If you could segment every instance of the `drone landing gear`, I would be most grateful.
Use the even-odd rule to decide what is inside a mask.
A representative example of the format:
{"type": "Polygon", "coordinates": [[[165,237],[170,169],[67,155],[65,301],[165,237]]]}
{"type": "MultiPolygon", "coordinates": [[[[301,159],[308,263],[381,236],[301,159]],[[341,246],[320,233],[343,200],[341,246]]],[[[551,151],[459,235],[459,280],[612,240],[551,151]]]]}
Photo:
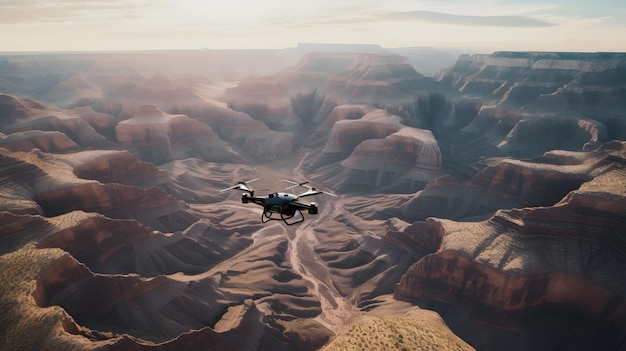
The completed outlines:
{"type": "Polygon", "coordinates": [[[300,223],[304,221],[304,217],[301,211],[297,210],[292,214],[287,214],[280,212],[275,212],[268,210],[264,210],[261,216],[262,223],[266,223],[272,220],[281,220],[288,225],[292,225],[300,223]]]}

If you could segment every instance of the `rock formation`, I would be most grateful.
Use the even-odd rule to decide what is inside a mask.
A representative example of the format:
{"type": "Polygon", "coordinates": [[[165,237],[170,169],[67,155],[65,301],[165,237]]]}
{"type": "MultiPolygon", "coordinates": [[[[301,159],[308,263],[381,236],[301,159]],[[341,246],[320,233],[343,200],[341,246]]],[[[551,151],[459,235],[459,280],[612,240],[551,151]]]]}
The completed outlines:
{"type": "MultiPolygon", "coordinates": [[[[486,221],[473,223],[454,222],[447,220],[430,219],[411,235],[414,241],[423,241],[422,234],[430,233],[430,242],[420,245],[426,249],[430,247],[432,254],[424,255],[407,272],[395,290],[396,298],[443,303],[489,326],[532,336],[537,347],[548,340],[581,349],[601,344],[604,348],[615,349],[622,342],[619,338],[626,320],[625,286],[623,280],[614,275],[626,268],[623,254],[625,247],[623,230],[626,204],[626,175],[624,171],[626,143],[617,143],[576,165],[562,165],[563,170],[575,168],[593,178],[567,194],[562,200],[552,206],[501,210],[486,221]],[[584,340],[575,335],[585,330],[584,340]],[[545,333],[546,339],[539,337],[539,333],[545,333]],[[611,265],[611,274],[604,268],[611,265]]],[[[479,341],[480,335],[461,334],[476,347],[497,347],[497,340],[479,341]]],[[[551,155],[537,162],[545,162],[558,155],[551,155]]]]}
{"type": "Polygon", "coordinates": [[[475,155],[492,156],[534,157],[553,149],[580,150],[593,148],[606,141],[625,138],[624,93],[624,86],[617,82],[625,75],[626,58],[623,54],[543,53],[523,53],[500,52],[490,55],[461,56],[454,67],[442,74],[440,82],[450,82],[464,94],[484,100],[489,106],[482,109],[474,121],[460,131],[445,138],[444,167],[447,159],[453,162],[449,170],[466,177],[470,176],[480,167],[475,163],[480,161],[475,155]],[[545,138],[536,138],[538,131],[555,137],[545,138]],[[470,162],[463,165],[456,164],[460,158],[470,162]]]}
{"type": "MultiPolygon", "coordinates": [[[[291,67],[273,71],[267,67],[241,82],[211,81],[216,77],[241,77],[246,70],[218,71],[211,63],[236,57],[214,52],[50,55],[46,56],[14,55],[0,65],[0,313],[2,349],[165,350],[191,349],[306,350],[374,347],[472,350],[552,350],[623,349],[626,332],[625,235],[626,158],[623,54],[517,53],[465,56],[435,79],[421,75],[408,63],[416,61],[377,46],[365,46],[366,51],[308,54],[291,67]],[[315,201],[320,211],[296,226],[260,222],[262,207],[241,204],[241,192],[220,192],[237,182],[258,178],[255,195],[283,189],[282,178],[309,182],[339,196],[305,197],[302,201],[315,201]]],[[[239,67],[235,61],[223,67],[239,67]]]]}
{"type": "Polygon", "coordinates": [[[230,161],[235,162],[241,160],[240,156],[225,144],[208,125],[183,115],[172,115],[165,113],[154,106],[146,105],[141,107],[133,117],[117,124],[116,129],[117,140],[124,145],[136,147],[143,159],[158,164],[164,163],[173,159],[188,156],[195,156],[203,159],[220,162],[230,161]]]}
{"type": "Polygon", "coordinates": [[[7,202],[12,209],[25,213],[37,213],[54,216],[80,209],[81,210],[98,212],[114,218],[137,218],[157,229],[170,230],[185,229],[198,218],[183,209],[179,201],[157,188],[143,188],[115,183],[104,184],[96,181],[79,179],[74,175],[72,167],[57,156],[36,152],[11,154],[6,151],[2,153],[2,162],[6,170],[4,174],[7,192],[15,195],[15,200],[7,202]]]}
{"type": "Polygon", "coordinates": [[[102,87],[92,82],[82,73],[76,73],[67,79],[62,81],[48,89],[39,99],[56,105],[57,106],[69,106],[81,100],[90,99],[96,99],[103,95],[102,87]]]}
{"type": "Polygon", "coordinates": [[[65,112],[70,115],[75,115],[79,116],[95,129],[98,133],[102,135],[109,140],[115,140],[115,127],[119,121],[117,119],[105,113],[101,113],[94,111],[92,107],[88,106],[81,107],[77,107],[71,110],[65,112]]]}
{"type": "Polygon", "coordinates": [[[353,103],[374,103],[380,101],[390,103],[395,100],[412,99],[421,85],[423,78],[409,63],[407,57],[392,55],[362,55],[356,59],[347,71],[331,76],[323,88],[328,94],[340,96],[353,103]]]}
{"type": "Polygon", "coordinates": [[[359,191],[393,185],[398,189],[405,187],[401,192],[408,192],[414,189],[423,187],[427,182],[443,174],[439,147],[431,132],[402,125],[400,118],[383,110],[375,110],[355,119],[343,119],[336,121],[328,135],[328,140],[320,155],[311,167],[318,168],[335,162],[335,167],[329,168],[319,178],[325,178],[337,188],[346,191],[359,191]]]}
{"type": "Polygon", "coordinates": [[[63,133],[54,131],[38,131],[29,131],[13,133],[7,136],[0,136],[0,147],[8,149],[12,151],[29,151],[35,148],[39,149],[45,152],[58,153],[69,153],[81,150],[80,146],[70,139],[63,133]]]}
{"type": "Polygon", "coordinates": [[[148,162],[142,161],[136,154],[125,151],[91,151],[87,152],[76,153],[64,159],[70,164],[74,173],[78,178],[96,180],[102,183],[117,183],[125,185],[147,187],[160,185],[164,183],[165,174],[153,164],[148,162]]]}
{"type": "Polygon", "coordinates": [[[173,110],[178,113],[184,113],[192,118],[203,122],[212,127],[215,132],[220,136],[220,138],[229,142],[242,150],[246,155],[255,160],[268,161],[279,159],[292,154],[295,148],[294,134],[290,132],[275,131],[271,129],[264,123],[254,119],[246,113],[234,111],[230,109],[217,106],[208,105],[202,106],[179,108],[173,110]]]}
{"type": "Polygon", "coordinates": [[[357,55],[353,54],[329,54],[315,53],[305,55],[296,66],[287,69],[275,75],[260,77],[252,77],[242,80],[238,86],[227,90],[221,98],[234,110],[243,112],[266,124],[272,129],[282,131],[299,131],[315,111],[310,111],[311,105],[316,97],[315,91],[323,86],[331,76],[347,69],[357,55]],[[304,98],[309,101],[300,101],[304,98]]]}
{"type": "MultiPolygon", "coordinates": [[[[20,99],[11,95],[0,94],[0,116],[3,122],[0,131],[6,133],[29,132],[33,130],[50,131],[62,132],[68,138],[82,148],[108,148],[112,147],[112,143],[99,134],[91,125],[84,120],[80,114],[71,113],[67,113],[63,110],[45,106],[35,101],[20,99]]],[[[35,146],[38,142],[33,141],[35,146]]]]}

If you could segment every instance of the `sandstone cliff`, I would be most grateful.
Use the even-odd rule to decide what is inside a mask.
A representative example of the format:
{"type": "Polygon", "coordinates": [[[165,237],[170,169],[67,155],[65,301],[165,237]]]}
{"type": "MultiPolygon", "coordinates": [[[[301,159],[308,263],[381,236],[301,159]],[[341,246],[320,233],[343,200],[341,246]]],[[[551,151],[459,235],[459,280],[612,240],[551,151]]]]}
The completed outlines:
{"type": "Polygon", "coordinates": [[[317,96],[316,90],[323,86],[331,76],[347,69],[358,54],[338,54],[312,53],[303,56],[298,64],[275,75],[260,77],[252,77],[242,80],[239,85],[225,91],[221,99],[226,102],[234,110],[243,112],[266,124],[273,130],[298,132],[308,123],[315,113],[313,105],[319,104],[319,99],[323,99],[323,96],[317,96]]]}
{"type": "MultiPolygon", "coordinates": [[[[435,249],[417,261],[407,272],[395,290],[395,297],[453,306],[458,311],[495,328],[503,328],[519,333],[534,336],[537,343],[545,342],[537,336],[543,327],[550,339],[582,349],[599,343],[610,349],[618,347],[626,318],[625,288],[623,280],[614,275],[626,268],[623,252],[626,247],[623,232],[626,200],[625,175],[623,171],[626,147],[625,143],[616,143],[583,161],[562,165],[563,169],[574,169],[593,178],[583,183],[552,206],[501,210],[484,222],[467,223],[431,219],[425,223],[419,233],[433,233],[424,250],[435,249]],[[584,330],[587,340],[575,336],[584,330]],[[613,268],[607,271],[607,265],[613,268]]],[[[480,335],[469,335],[460,322],[456,329],[477,347],[497,348],[497,340],[480,341],[480,335]]],[[[538,161],[558,160],[560,156],[552,155],[538,161]]]]}
{"type": "Polygon", "coordinates": [[[335,162],[318,175],[337,188],[346,191],[362,191],[367,189],[393,186],[401,192],[408,192],[422,187],[429,181],[443,174],[440,151],[437,142],[430,131],[403,126],[399,117],[382,110],[374,110],[357,119],[344,119],[336,121],[329,133],[327,143],[311,168],[315,169],[335,162]]]}
{"type": "Polygon", "coordinates": [[[481,168],[480,159],[491,156],[533,157],[554,149],[576,150],[591,149],[606,141],[624,139],[624,86],[620,83],[625,75],[626,58],[623,54],[597,53],[528,53],[498,52],[491,55],[461,56],[455,65],[440,76],[440,82],[450,83],[464,94],[482,100],[484,105],[474,120],[466,127],[439,140],[444,152],[444,168],[458,176],[469,177],[481,168]],[[544,133],[552,137],[538,137],[544,133]]]}
{"type": "MultiPolygon", "coordinates": [[[[28,213],[38,213],[54,216],[76,210],[94,211],[116,218],[137,218],[157,229],[170,230],[184,229],[196,220],[197,218],[182,208],[182,204],[159,188],[144,188],[116,183],[104,184],[96,181],[78,179],[74,174],[71,162],[63,162],[63,157],[37,152],[9,154],[6,150],[1,154],[5,170],[4,175],[7,192],[15,195],[15,199],[7,203],[10,208],[28,213]]],[[[96,157],[99,153],[88,153],[86,157],[96,157]]]]}
{"type": "Polygon", "coordinates": [[[188,107],[178,108],[174,110],[177,113],[183,113],[212,127],[213,130],[223,139],[242,150],[246,155],[255,160],[265,161],[269,161],[282,158],[292,154],[295,148],[296,141],[292,132],[276,131],[271,129],[264,123],[254,119],[246,113],[234,111],[228,108],[211,105],[188,107]]]}
{"type": "MultiPolygon", "coordinates": [[[[54,131],[62,133],[74,143],[78,145],[82,148],[109,148],[114,147],[112,143],[96,131],[90,124],[85,121],[79,113],[68,113],[64,110],[45,106],[37,102],[18,98],[10,95],[0,94],[0,117],[3,122],[0,130],[6,134],[24,132],[30,132],[34,130],[48,131],[52,132],[54,131]]],[[[51,141],[50,150],[55,150],[54,140],[51,141]]],[[[36,141],[32,141],[34,146],[38,145],[36,141]]]]}
{"type": "Polygon", "coordinates": [[[124,145],[136,147],[143,159],[159,164],[169,161],[175,158],[185,158],[191,156],[213,161],[238,161],[242,158],[223,142],[208,125],[183,115],[172,115],[165,113],[154,106],[146,105],[140,108],[137,113],[130,118],[117,124],[116,129],[117,140],[124,145]]]}
{"type": "Polygon", "coordinates": [[[29,151],[35,148],[39,149],[45,152],[58,153],[69,153],[81,150],[80,146],[70,139],[63,133],[54,131],[27,131],[14,133],[7,136],[0,136],[0,147],[8,149],[12,151],[29,151]]]}
{"type": "Polygon", "coordinates": [[[396,100],[413,99],[415,94],[420,88],[426,79],[413,68],[406,57],[393,55],[362,55],[355,60],[350,68],[329,78],[323,89],[329,94],[339,96],[353,103],[374,103],[380,101],[388,104],[396,100]]]}

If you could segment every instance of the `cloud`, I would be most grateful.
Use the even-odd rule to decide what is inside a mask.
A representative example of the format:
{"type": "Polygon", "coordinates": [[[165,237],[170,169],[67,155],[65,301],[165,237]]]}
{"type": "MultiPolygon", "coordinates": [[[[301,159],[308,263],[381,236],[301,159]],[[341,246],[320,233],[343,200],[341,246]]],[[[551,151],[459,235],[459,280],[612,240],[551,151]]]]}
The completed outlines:
{"type": "Polygon", "coordinates": [[[143,1],[132,1],[116,0],[112,1],[82,0],[42,1],[18,1],[11,0],[7,1],[0,1],[0,24],[18,24],[41,23],[61,22],[85,18],[123,18],[136,17],[133,14],[135,10],[140,9],[147,4],[143,1]]]}
{"type": "Polygon", "coordinates": [[[381,19],[395,21],[417,21],[442,24],[446,24],[466,26],[501,27],[548,27],[553,26],[555,24],[527,16],[514,16],[498,15],[484,16],[462,15],[456,15],[447,13],[430,11],[409,11],[407,12],[390,12],[381,16],[381,19]]]}

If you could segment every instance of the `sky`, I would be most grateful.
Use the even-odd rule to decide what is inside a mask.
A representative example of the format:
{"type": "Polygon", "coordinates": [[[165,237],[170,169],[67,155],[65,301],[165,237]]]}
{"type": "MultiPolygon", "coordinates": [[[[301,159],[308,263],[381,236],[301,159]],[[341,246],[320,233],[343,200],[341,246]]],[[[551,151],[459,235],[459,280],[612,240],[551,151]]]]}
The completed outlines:
{"type": "Polygon", "coordinates": [[[15,51],[90,51],[200,49],[276,49],[292,47],[300,43],[376,44],[387,48],[408,47],[454,48],[485,52],[503,50],[530,51],[601,51],[626,52],[626,0],[358,0],[61,0],[0,0],[0,52],[15,51]]]}

